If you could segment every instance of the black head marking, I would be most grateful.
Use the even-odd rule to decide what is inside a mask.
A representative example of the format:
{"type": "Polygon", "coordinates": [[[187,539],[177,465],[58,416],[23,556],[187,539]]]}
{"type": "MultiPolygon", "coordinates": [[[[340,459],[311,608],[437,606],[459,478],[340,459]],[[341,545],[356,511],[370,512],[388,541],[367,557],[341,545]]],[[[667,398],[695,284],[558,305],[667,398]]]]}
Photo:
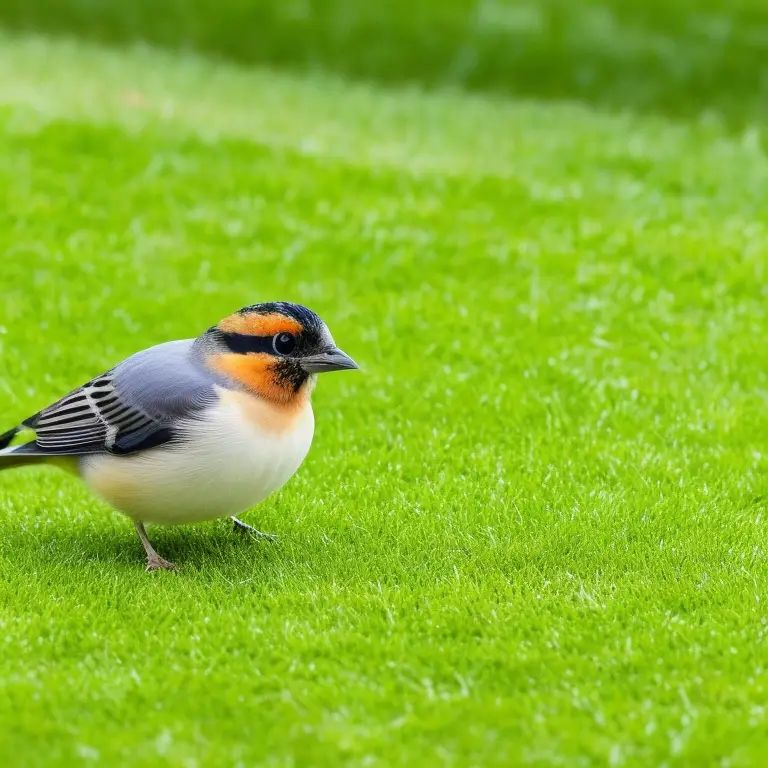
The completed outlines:
{"type": "Polygon", "coordinates": [[[327,342],[328,334],[323,322],[316,313],[304,306],[287,302],[269,302],[244,307],[236,313],[242,316],[279,314],[298,322],[302,329],[297,336],[287,332],[279,335],[292,337],[276,344],[276,335],[256,335],[225,331],[216,326],[208,330],[207,336],[222,345],[231,352],[238,354],[266,353],[280,358],[280,375],[285,379],[305,380],[306,376],[294,359],[316,352],[327,342]],[[289,340],[292,344],[290,351],[280,352],[280,345],[287,349],[289,340]]]}
{"type": "Polygon", "coordinates": [[[282,385],[289,386],[297,393],[310,376],[294,361],[285,359],[280,361],[275,365],[274,370],[275,379],[282,385]]]}

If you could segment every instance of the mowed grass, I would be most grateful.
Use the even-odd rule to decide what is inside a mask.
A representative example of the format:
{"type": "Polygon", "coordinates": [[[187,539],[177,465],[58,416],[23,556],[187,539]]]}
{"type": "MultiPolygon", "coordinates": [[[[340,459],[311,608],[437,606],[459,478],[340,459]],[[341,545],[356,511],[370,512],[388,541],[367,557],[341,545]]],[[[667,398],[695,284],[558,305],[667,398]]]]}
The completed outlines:
{"type": "Polygon", "coordinates": [[[41,39],[4,37],[0,46],[0,181],[5,193],[0,215],[0,413],[8,427],[136,350],[164,340],[194,336],[242,304],[281,298],[316,308],[363,371],[323,377],[315,394],[316,438],[306,464],[283,490],[244,518],[281,538],[277,545],[241,539],[224,523],[149,531],[159,551],[182,566],[177,573],[144,574],[142,551],[131,524],[55,469],[0,473],[0,759],[4,765],[130,764],[135,765],[750,765],[763,761],[768,742],[766,457],[768,450],[766,163],[757,126],[732,135],[711,121],[691,123],[607,113],[581,106],[355,86],[328,77],[297,78],[138,49],[119,52],[41,39]]]}

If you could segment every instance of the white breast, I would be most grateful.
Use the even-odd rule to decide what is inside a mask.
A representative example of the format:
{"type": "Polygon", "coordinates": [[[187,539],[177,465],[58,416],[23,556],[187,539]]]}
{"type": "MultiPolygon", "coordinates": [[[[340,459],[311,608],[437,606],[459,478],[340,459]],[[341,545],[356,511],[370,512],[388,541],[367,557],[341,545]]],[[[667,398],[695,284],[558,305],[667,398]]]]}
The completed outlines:
{"type": "Polygon", "coordinates": [[[295,473],[309,450],[314,430],[314,416],[308,399],[290,418],[264,412],[265,418],[254,417],[270,406],[250,404],[244,408],[242,399],[250,396],[224,397],[202,420],[185,422],[180,430],[184,437],[183,441],[149,450],[133,456],[98,455],[83,459],[80,473],[87,484],[113,506],[136,520],[149,523],[175,524],[196,522],[238,514],[258,503],[277,490],[295,473]]]}

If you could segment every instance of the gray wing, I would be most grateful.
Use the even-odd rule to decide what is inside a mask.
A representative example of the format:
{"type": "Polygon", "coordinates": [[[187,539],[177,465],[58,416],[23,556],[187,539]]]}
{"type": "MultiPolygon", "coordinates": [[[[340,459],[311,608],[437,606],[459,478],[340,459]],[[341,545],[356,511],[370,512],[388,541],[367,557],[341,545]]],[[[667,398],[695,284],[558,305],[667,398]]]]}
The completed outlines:
{"type": "Polygon", "coordinates": [[[14,453],[30,453],[54,455],[103,453],[128,454],[163,444],[175,438],[174,425],[179,418],[192,417],[217,400],[212,378],[192,359],[192,339],[158,345],[132,356],[108,372],[94,379],[23,422],[23,426],[33,429],[37,439],[14,449],[14,453]]]}

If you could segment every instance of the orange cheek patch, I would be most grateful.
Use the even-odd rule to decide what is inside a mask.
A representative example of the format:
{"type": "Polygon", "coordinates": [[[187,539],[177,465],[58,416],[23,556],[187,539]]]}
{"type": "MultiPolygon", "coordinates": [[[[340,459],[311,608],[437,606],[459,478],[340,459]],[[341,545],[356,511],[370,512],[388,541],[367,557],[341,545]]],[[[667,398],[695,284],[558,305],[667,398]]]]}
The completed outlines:
{"type": "Polygon", "coordinates": [[[279,313],[262,315],[255,313],[240,314],[236,313],[225,318],[218,325],[219,329],[226,333],[236,333],[245,335],[264,336],[271,336],[281,333],[290,333],[296,335],[300,334],[304,329],[298,321],[279,313]]]}
{"type": "Polygon", "coordinates": [[[272,356],[262,353],[253,353],[245,355],[230,353],[215,355],[211,361],[212,367],[217,371],[227,376],[241,384],[249,390],[274,403],[282,405],[291,405],[296,401],[297,395],[291,386],[279,383],[275,375],[273,368],[275,361],[272,356]]]}
{"type": "Polygon", "coordinates": [[[211,361],[213,368],[224,375],[228,376],[252,390],[260,391],[268,381],[273,377],[269,369],[275,360],[269,355],[262,353],[245,355],[230,353],[216,355],[211,361]]]}

